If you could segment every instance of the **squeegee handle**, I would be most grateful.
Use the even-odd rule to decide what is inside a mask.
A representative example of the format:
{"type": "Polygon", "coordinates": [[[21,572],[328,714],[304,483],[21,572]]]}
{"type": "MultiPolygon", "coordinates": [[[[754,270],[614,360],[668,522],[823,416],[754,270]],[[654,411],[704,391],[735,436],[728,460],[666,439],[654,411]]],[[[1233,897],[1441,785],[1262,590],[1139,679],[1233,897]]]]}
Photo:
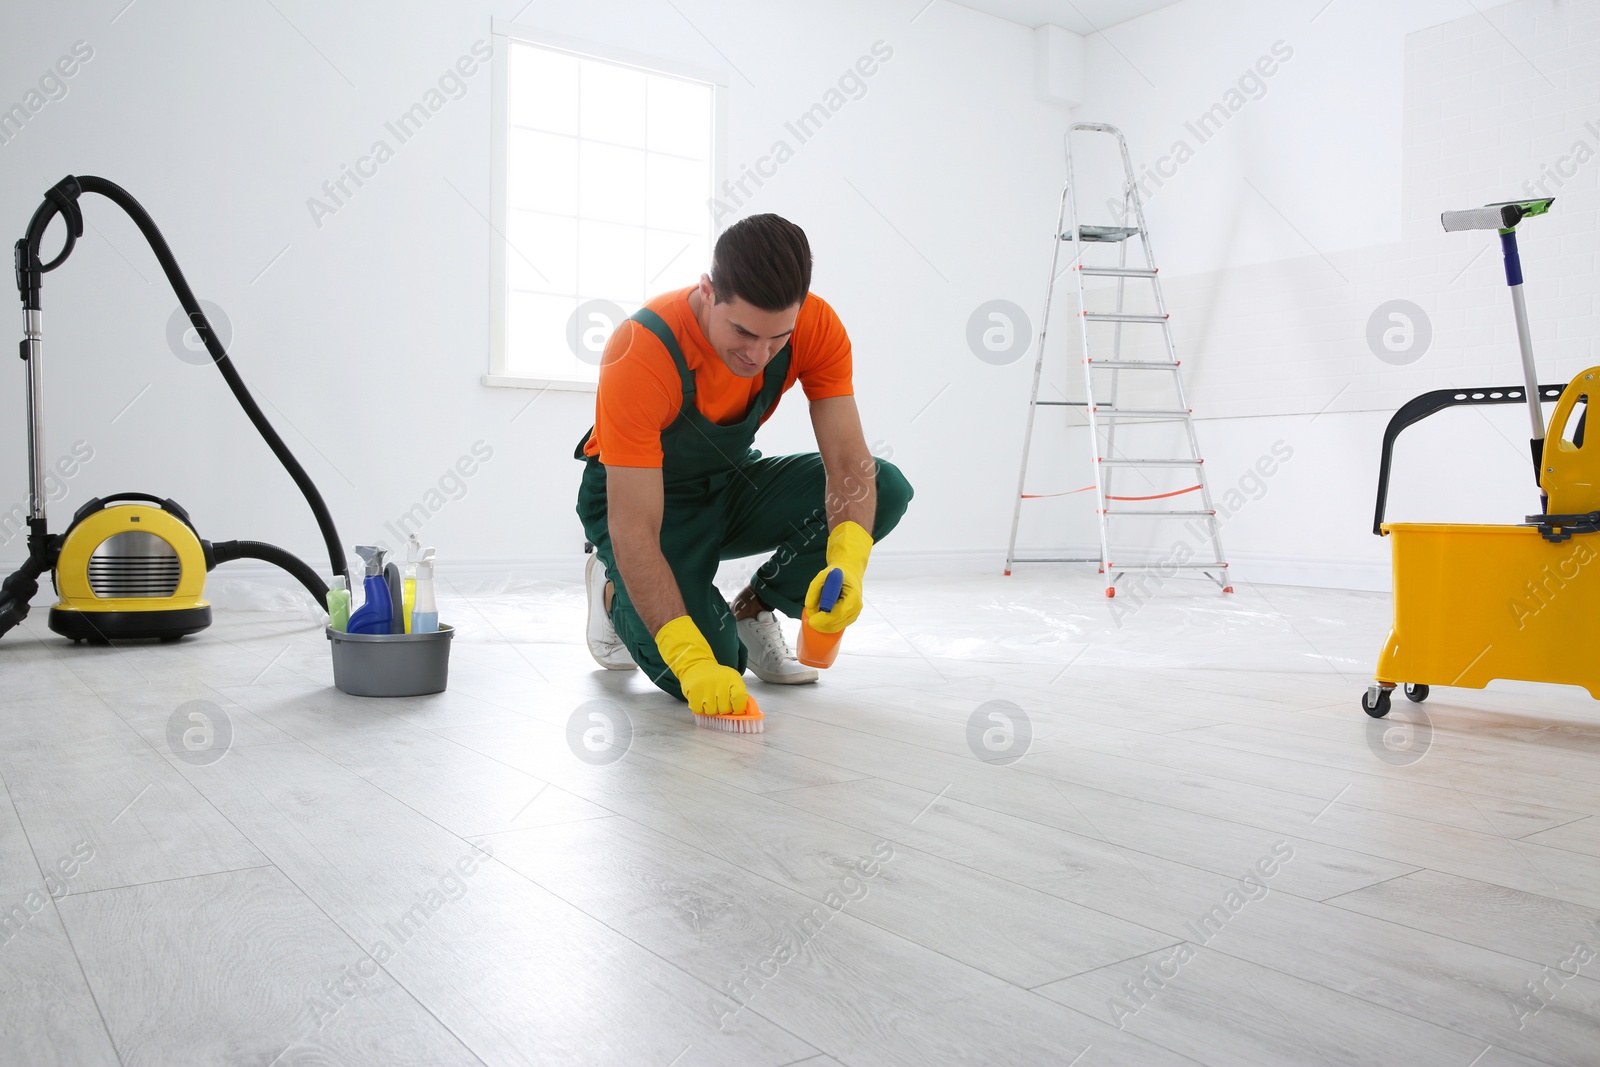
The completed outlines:
{"type": "Polygon", "coordinates": [[[1524,377],[1531,434],[1530,444],[1537,483],[1541,471],[1543,447],[1546,430],[1531,339],[1531,335],[1523,290],[1523,276],[1515,230],[1505,230],[1500,233],[1506,278],[1511,294],[1524,377]]]}

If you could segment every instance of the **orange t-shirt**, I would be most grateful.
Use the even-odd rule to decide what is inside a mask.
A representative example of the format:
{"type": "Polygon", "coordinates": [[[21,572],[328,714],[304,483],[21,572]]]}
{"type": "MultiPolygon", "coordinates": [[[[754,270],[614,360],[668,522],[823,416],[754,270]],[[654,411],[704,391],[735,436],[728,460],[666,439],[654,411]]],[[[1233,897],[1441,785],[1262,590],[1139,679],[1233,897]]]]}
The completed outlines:
{"type": "MultiPolygon", "coordinates": [[[[595,426],[583,452],[607,465],[660,468],[663,464],[661,433],[676,419],[683,401],[681,378],[669,352],[653,332],[627,319],[616,328],[604,351],[597,392],[595,426]]],[[[691,287],[652,298],[644,305],[662,318],[675,337],[694,379],[697,410],[716,425],[730,425],[744,418],[762,387],[763,377],[744,378],[734,374],[706,341],[688,303],[691,287]]],[[[853,394],[851,342],[834,310],[820,298],[809,293],[801,306],[790,341],[791,357],[783,392],[799,381],[809,400],[853,394]]],[[[776,399],[760,421],[765,422],[777,407],[776,399]]]]}

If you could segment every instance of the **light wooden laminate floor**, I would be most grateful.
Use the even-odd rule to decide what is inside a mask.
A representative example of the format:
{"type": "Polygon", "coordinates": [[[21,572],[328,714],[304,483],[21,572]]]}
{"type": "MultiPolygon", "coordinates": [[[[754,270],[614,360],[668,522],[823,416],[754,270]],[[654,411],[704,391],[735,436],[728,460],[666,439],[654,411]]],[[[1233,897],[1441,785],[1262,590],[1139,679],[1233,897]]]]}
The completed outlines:
{"type": "Polygon", "coordinates": [[[1197,583],[1174,583],[1149,602],[1109,605],[1092,573],[877,581],[836,665],[813,687],[751,685],[769,716],[759,737],[704,731],[637,673],[600,672],[582,647],[582,587],[558,582],[442,599],[442,616],[458,627],[447,694],[366,701],[333,690],[328,644],[309,614],[220,610],[212,630],[170,646],[76,647],[46,632],[43,609],[0,644],[0,1036],[5,1064],[243,1065],[614,1064],[636,1067],[923,1064],[1193,1065],[1378,1064],[1496,1067],[1600,1063],[1600,704],[1574,690],[1503,682],[1483,691],[1442,690],[1378,723],[1356,707],[1387,628],[1387,596],[1244,585],[1229,599],[1197,583]]]}

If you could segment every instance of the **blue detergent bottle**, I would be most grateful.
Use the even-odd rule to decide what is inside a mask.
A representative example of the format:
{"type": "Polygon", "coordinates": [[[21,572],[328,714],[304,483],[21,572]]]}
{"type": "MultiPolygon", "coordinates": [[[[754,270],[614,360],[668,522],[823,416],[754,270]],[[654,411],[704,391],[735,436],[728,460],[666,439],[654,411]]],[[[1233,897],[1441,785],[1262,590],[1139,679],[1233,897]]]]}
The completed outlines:
{"type": "Polygon", "coordinates": [[[348,632],[352,634],[391,634],[392,618],[391,594],[384,573],[385,550],[372,546],[357,546],[355,550],[365,563],[364,592],[364,603],[349,619],[348,632]]]}

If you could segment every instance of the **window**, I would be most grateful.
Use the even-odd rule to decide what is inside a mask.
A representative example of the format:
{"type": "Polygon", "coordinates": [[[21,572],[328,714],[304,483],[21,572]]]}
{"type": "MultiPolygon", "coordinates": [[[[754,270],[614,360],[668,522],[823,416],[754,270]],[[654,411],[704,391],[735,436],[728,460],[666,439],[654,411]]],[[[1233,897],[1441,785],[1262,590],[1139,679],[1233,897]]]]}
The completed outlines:
{"type": "Polygon", "coordinates": [[[710,261],[718,97],[716,80],[665,70],[640,59],[603,57],[541,40],[528,39],[497,25],[503,62],[497,71],[495,220],[494,319],[489,384],[593,388],[604,342],[621,317],[632,313],[651,295],[695,283],[710,261]]]}

